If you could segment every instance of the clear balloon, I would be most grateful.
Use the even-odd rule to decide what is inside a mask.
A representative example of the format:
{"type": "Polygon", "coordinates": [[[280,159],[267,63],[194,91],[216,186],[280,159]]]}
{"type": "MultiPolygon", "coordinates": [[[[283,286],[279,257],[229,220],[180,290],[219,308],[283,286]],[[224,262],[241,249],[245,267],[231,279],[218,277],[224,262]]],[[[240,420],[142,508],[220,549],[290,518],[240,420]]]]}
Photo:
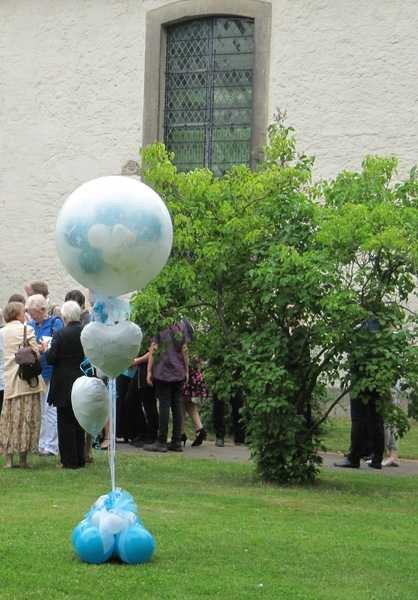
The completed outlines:
{"type": "Polygon", "coordinates": [[[132,365],[133,360],[138,354],[142,340],[142,331],[137,325],[129,321],[123,321],[117,324],[107,324],[96,322],[89,323],[83,330],[81,336],[81,342],[85,353],[93,365],[101,369],[104,373],[110,377],[115,377],[132,365]]]}
{"type": "Polygon", "coordinates": [[[104,382],[95,377],[90,377],[82,376],[73,383],[71,397],[72,406],[76,418],[83,429],[95,437],[99,434],[107,421],[109,412],[108,407],[108,392],[104,382]]]}
{"type": "Polygon", "coordinates": [[[56,243],[59,256],[66,269],[76,280],[85,286],[105,294],[115,296],[142,288],[160,272],[167,260],[171,250],[173,233],[171,220],[167,208],[159,196],[149,187],[135,179],[121,176],[110,176],[92,180],[82,185],[73,192],[66,201],[59,214],[56,227],[56,243]]]}

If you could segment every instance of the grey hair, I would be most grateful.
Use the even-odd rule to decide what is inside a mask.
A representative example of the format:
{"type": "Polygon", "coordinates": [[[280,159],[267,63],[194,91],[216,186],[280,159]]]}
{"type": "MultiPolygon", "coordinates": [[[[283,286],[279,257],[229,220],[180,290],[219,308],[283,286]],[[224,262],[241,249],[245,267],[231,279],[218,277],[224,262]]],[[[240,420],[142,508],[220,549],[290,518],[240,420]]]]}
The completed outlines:
{"type": "Polygon", "coordinates": [[[47,306],[47,302],[44,296],[40,294],[34,294],[36,295],[31,295],[27,300],[26,307],[29,312],[33,309],[37,309],[46,308],[47,306]]]}
{"type": "Polygon", "coordinates": [[[5,306],[3,313],[4,322],[8,323],[14,320],[17,320],[20,315],[24,313],[24,304],[17,302],[10,302],[5,306]]]}
{"type": "Polygon", "coordinates": [[[67,323],[76,321],[80,321],[81,317],[81,309],[78,303],[72,300],[69,300],[62,305],[61,309],[61,313],[62,317],[67,323]]]}

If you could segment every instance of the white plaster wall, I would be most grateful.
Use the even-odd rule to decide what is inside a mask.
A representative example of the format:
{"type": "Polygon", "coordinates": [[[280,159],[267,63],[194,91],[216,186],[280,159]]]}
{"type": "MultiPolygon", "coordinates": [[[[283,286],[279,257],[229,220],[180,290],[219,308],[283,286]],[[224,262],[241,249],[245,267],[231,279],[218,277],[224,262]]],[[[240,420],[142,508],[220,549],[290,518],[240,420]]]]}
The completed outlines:
{"type": "Polygon", "coordinates": [[[418,48],[418,0],[273,0],[270,111],[277,106],[287,110],[289,120],[296,128],[301,148],[317,156],[316,169],[321,176],[333,176],[342,168],[358,169],[365,154],[394,154],[400,157],[400,172],[404,173],[417,162],[418,148],[418,83],[417,70],[418,48]]]}
{"type": "MultiPolygon", "coordinates": [[[[54,231],[56,215],[66,196],[82,182],[102,175],[119,174],[127,160],[137,158],[141,138],[145,20],[146,11],[170,3],[164,0],[0,0],[0,307],[11,293],[21,291],[25,282],[36,278],[48,280],[53,301],[61,302],[64,291],[76,285],[59,264],[54,248],[54,231]]],[[[396,154],[400,157],[401,173],[417,161],[418,135],[418,79],[416,75],[418,51],[418,0],[272,0],[272,47],[271,52],[269,114],[277,107],[287,110],[289,122],[296,127],[300,148],[317,156],[317,174],[328,177],[345,168],[358,168],[364,155],[370,153],[396,154]]]]}
{"type": "Polygon", "coordinates": [[[127,160],[137,157],[142,125],[141,105],[143,89],[144,24],[142,2],[132,0],[0,0],[0,307],[12,292],[23,292],[23,283],[35,279],[44,279],[49,283],[52,301],[61,302],[65,291],[78,285],[64,272],[55,253],[54,230],[57,213],[67,195],[83,182],[102,175],[119,174],[127,160]]]}

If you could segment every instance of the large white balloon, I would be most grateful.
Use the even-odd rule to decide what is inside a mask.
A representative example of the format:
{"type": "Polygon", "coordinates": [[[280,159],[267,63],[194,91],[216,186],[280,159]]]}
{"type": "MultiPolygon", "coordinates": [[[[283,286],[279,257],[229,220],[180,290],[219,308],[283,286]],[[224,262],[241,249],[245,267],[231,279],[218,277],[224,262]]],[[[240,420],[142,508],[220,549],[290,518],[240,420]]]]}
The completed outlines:
{"type": "Polygon", "coordinates": [[[108,391],[104,383],[99,378],[82,376],[73,383],[71,396],[71,400],[74,413],[79,423],[83,429],[95,437],[98,435],[103,428],[108,418],[108,391]]]}
{"type": "Polygon", "coordinates": [[[117,324],[110,325],[97,322],[93,322],[84,327],[81,334],[81,341],[85,354],[93,365],[99,368],[109,377],[115,377],[132,365],[133,360],[138,354],[142,340],[142,332],[139,326],[129,321],[123,321],[117,324]]]}
{"type": "Polygon", "coordinates": [[[142,288],[161,271],[167,260],[171,250],[173,233],[169,212],[160,197],[148,186],[135,179],[121,176],[110,176],[92,180],[80,186],[68,197],[58,216],[56,227],[56,241],[58,254],[67,271],[79,282],[85,286],[101,293],[115,296],[142,288]]]}

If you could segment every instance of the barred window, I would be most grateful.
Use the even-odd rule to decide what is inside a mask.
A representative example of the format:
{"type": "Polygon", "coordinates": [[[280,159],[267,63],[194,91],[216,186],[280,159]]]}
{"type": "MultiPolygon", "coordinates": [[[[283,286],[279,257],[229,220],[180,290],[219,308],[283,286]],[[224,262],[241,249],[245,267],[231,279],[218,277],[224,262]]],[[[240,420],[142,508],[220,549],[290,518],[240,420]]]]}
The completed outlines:
{"type": "Polygon", "coordinates": [[[231,17],[210,17],[182,22],[168,27],[165,82],[164,139],[167,148],[175,153],[175,163],[179,170],[185,171],[206,165],[217,175],[223,174],[231,165],[241,163],[250,164],[252,124],[254,33],[254,20],[249,18],[231,17]]]}

